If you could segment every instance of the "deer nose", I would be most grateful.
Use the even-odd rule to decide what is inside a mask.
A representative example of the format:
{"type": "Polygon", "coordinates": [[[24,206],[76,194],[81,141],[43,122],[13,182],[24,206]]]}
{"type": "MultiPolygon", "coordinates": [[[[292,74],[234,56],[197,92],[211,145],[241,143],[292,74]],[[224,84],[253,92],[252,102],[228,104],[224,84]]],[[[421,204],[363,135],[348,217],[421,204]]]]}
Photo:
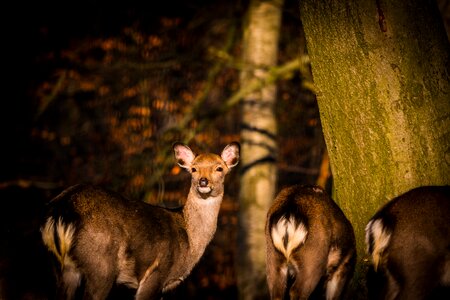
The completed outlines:
{"type": "Polygon", "coordinates": [[[199,183],[200,187],[207,187],[208,185],[208,179],[203,177],[204,178],[200,178],[199,183]]]}

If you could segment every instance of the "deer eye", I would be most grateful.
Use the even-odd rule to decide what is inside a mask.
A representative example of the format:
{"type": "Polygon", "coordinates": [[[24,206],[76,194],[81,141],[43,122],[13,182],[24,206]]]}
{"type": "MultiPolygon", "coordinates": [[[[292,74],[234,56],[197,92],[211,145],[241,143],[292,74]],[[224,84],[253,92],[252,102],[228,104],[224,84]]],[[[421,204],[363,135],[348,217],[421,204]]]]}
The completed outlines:
{"type": "Polygon", "coordinates": [[[196,168],[192,168],[191,171],[193,173],[194,173],[198,170],[196,168]]]}
{"type": "Polygon", "coordinates": [[[223,171],[223,168],[222,167],[218,167],[217,166],[216,171],[221,172],[223,171]]]}

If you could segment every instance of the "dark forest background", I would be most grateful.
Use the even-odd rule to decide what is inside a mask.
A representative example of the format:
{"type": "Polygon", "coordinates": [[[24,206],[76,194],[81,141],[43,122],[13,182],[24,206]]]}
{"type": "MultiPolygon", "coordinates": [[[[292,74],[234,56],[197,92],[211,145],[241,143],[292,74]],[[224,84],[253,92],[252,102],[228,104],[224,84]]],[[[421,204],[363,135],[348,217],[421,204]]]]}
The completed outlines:
{"type": "MultiPolygon", "coordinates": [[[[70,185],[82,182],[98,184],[133,198],[160,205],[177,206],[182,204],[189,185],[188,175],[173,163],[171,147],[176,140],[186,142],[196,151],[220,151],[226,143],[239,139],[240,125],[240,107],[236,105],[218,114],[218,107],[240,90],[239,81],[242,29],[248,1],[169,0],[156,3],[149,1],[51,1],[11,2],[2,6],[3,83],[0,122],[1,141],[0,174],[0,293],[14,299],[46,299],[47,292],[52,289],[51,269],[39,244],[38,224],[46,202],[70,185]]],[[[279,152],[277,158],[279,188],[294,183],[315,183],[320,175],[328,176],[327,159],[315,96],[311,91],[311,80],[308,68],[303,68],[278,79],[277,107],[279,152]]],[[[235,271],[236,239],[239,182],[237,169],[229,176],[216,236],[192,274],[169,298],[180,299],[237,299],[235,271]]],[[[280,66],[306,53],[297,1],[286,0],[283,13],[279,58],[280,66]]],[[[450,1],[438,1],[447,25],[450,18],[450,1]]],[[[331,177],[326,186],[331,187],[331,177]]]]}

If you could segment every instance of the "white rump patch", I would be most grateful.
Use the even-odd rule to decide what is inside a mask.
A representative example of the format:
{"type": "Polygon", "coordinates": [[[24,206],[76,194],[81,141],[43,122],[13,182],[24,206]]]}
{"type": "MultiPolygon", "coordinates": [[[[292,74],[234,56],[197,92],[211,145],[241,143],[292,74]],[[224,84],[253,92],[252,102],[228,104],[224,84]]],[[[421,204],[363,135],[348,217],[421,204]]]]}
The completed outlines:
{"type": "Polygon", "coordinates": [[[271,234],[273,243],[276,249],[277,249],[287,258],[289,258],[293,250],[305,242],[307,234],[307,230],[305,226],[302,222],[297,223],[294,217],[292,216],[288,219],[283,216],[272,228],[271,234]],[[287,239],[287,242],[284,241],[287,239]]]}
{"type": "Polygon", "coordinates": [[[372,259],[375,271],[376,271],[380,262],[381,256],[384,251],[388,245],[390,240],[390,235],[385,228],[381,219],[376,219],[370,221],[366,227],[366,241],[367,251],[368,251],[370,240],[370,234],[373,238],[373,244],[372,259]]]}
{"type": "Polygon", "coordinates": [[[80,284],[81,280],[81,275],[73,259],[68,255],[73,243],[75,232],[75,226],[72,224],[65,224],[60,216],[56,225],[53,218],[49,217],[44,225],[41,229],[42,240],[47,247],[56,257],[61,265],[62,277],[62,281],[64,284],[69,299],[75,294],[77,288],[80,284]],[[56,243],[55,234],[58,236],[59,243],[57,247],[56,243]]]}
{"type": "Polygon", "coordinates": [[[76,268],[75,264],[68,254],[72,246],[75,232],[75,226],[72,224],[65,225],[61,217],[59,218],[56,226],[53,218],[49,217],[41,231],[42,238],[44,243],[50,251],[54,253],[58,260],[61,264],[62,268],[67,267],[71,267],[76,268]],[[56,234],[58,237],[59,243],[57,248],[56,242],[54,236],[56,228],[56,234]]]}
{"type": "Polygon", "coordinates": [[[370,220],[366,226],[365,229],[365,237],[366,253],[369,254],[370,254],[369,251],[370,243],[371,227],[372,225],[374,220],[370,220]]]}

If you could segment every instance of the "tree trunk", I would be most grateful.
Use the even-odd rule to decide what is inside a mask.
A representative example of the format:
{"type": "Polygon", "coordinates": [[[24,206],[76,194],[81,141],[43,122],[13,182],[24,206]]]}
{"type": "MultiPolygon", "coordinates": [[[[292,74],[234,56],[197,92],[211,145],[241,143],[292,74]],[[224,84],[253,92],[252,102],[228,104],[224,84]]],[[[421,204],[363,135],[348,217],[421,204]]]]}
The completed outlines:
{"type": "MultiPolygon", "coordinates": [[[[426,185],[441,185],[450,184],[450,110],[449,47],[447,37],[435,2],[427,0],[383,0],[323,1],[305,0],[300,2],[301,18],[304,26],[314,79],[318,92],[317,96],[324,134],[329,154],[334,182],[336,200],[354,225],[359,257],[358,270],[363,270],[364,248],[364,229],[368,220],[383,203],[414,187],[426,185]]],[[[361,284],[358,276],[360,272],[354,277],[361,284]]]]}
{"type": "MultiPolygon", "coordinates": [[[[238,249],[237,269],[239,293],[241,299],[251,299],[268,298],[265,276],[265,243],[264,228],[266,215],[275,195],[277,169],[275,163],[277,150],[276,139],[277,128],[274,111],[274,106],[276,98],[276,86],[272,84],[246,96],[242,102],[242,117],[241,140],[242,147],[240,197],[238,249]]],[[[281,20],[282,0],[252,0],[250,4],[246,22],[244,29],[243,56],[244,67],[241,73],[241,86],[248,86],[254,81],[263,80],[269,76],[268,69],[276,65],[278,53],[278,42],[281,20]]]]}

